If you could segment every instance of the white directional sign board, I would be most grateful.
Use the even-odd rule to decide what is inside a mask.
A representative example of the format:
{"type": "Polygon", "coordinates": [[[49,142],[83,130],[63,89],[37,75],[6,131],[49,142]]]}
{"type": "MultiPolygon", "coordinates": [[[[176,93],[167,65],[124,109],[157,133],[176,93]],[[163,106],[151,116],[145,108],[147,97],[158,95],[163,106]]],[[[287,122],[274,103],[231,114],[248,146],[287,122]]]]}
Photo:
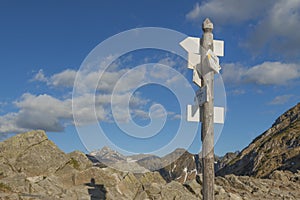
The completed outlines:
{"type": "MultiPolygon", "coordinates": [[[[200,111],[199,106],[195,105],[188,105],[187,108],[187,121],[192,122],[200,122],[200,111]]],[[[214,123],[223,124],[224,124],[224,108],[222,107],[214,107],[214,123]]]]}
{"type": "Polygon", "coordinates": [[[201,62],[200,49],[199,51],[200,43],[200,38],[193,37],[189,37],[184,40],[180,42],[180,44],[188,53],[188,68],[190,69],[194,69],[196,65],[200,63],[201,62]]]}
{"type": "Polygon", "coordinates": [[[180,44],[187,52],[196,54],[200,54],[200,38],[194,37],[187,37],[187,38],[180,42],[180,44]]]}
{"type": "Polygon", "coordinates": [[[200,121],[200,117],[199,106],[197,105],[187,105],[187,121],[192,122],[198,122],[200,121]]]}
{"type": "Polygon", "coordinates": [[[224,124],[224,107],[214,107],[214,123],[223,124],[224,124]]]}
{"type": "MultiPolygon", "coordinates": [[[[201,39],[202,38],[192,37],[187,37],[187,38],[180,42],[180,44],[188,53],[188,68],[191,69],[195,69],[197,65],[201,63],[200,45],[201,39]]],[[[213,55],[218,56],[224,56],[224,41],[218,40],[213,40],[213,55]]],[[[215,68],[213,69],[218,69],[214,66],[215,68]]]]}
{"type": "Polygon", "coordinates": [[[193,82],[200,87],[202,86],[201,81],[201,79],[196,69],[193,69],[193,82]]]}
{"type": "Polygon", "coordinates": [[[216,55],[217,56],[224,56],[224,41],[220,40],[213,40],[213,47],[214,51],[213,51],[216,55]]]}
{"type": "MultiPolygon", "coordinates": [[[[201,38],[193,37],[187,37],[187,38],[180,42],[180,44],[187,52],[192,54],[196,54],[200,55],[200,42],[201,38]]],[[[224,56],[224,41],[220,40],[213,40],[213,52],[218,56],[224,56]]]]}
{"type": "MultiPolygon", "coordinates": [[[[200,46],[201,38],[193,37],[188,37],[179,43],[188,53],[188,68],[193,70],[193,82],[200,87],[200,90],[197,91],[197,98],[200,105],[208,101],[207,89],[202,89],[200,74],[202,71],[198,69],[203,67],[208,70],[212,70],[218,73],[220,69],[219,60],[218,56],[224,56],[224,41],[218,40],[213,40],[213,50],[208,50],[206,56],[205,54],[207,62],[201,64],[201,55],[200,46]]],[[[199,105],[187,105],[187,121],[196,122],[200,122],[200,112],[199,105]]],[[[214,107],[214,123],[224,123],[224,107],[214,107]]]]}
{"type": "Polygon", "coordinates": [[[188,68],[190,69],[194,69],[196,65],[200,63],[201,61],[201,56],[199,54],[189,53],[188,56],[188,68]]]}
{"type": "Polygon", "coordinates": [[[219,73],[219,71],[221,68],[219,64],[219,59],[214,52],[209,49],[206,54],[208,62],[208,67],[209,67],[214,71],[217,73],[219,73]]]}
{"type": "Polygon", "coordinates": [[[203,87],[201,87],[198,91],[197,89],[196,95],[198,102],[199,106],[203,105],[205,102],[208,102],[207,87],[205,86],[203,87]]]}

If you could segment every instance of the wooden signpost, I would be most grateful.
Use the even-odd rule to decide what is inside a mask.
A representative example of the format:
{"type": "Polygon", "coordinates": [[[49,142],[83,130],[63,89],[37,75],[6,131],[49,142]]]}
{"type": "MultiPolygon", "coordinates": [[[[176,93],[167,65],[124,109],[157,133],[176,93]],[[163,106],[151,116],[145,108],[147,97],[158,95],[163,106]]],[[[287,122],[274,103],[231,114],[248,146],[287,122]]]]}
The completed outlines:
{"type": "Polygon", "coordinates": [[[203,179],[203,185],[202,194],[204,200],[214,200],[214,123],[224,123],[224,107],[214,107],[214,74],[219,72],[221,68],[219,64],[219,60],[218,56],[224,56],[224,42],[219,40],[213,40],[213,33],[212,35],[213,25],[212,23],[207,17],[202,24],[203,33],[202,38],[188,37],[179,44],[188,52],[188,68],[193,69],[193,82],[201,88],[196,93],[196,99],[197,105],[188,105],[187,112],[187,120],[194,122],[202,122],[201,130],[202,150],[202,163],[203,169],[202,173],[203,179]]]}

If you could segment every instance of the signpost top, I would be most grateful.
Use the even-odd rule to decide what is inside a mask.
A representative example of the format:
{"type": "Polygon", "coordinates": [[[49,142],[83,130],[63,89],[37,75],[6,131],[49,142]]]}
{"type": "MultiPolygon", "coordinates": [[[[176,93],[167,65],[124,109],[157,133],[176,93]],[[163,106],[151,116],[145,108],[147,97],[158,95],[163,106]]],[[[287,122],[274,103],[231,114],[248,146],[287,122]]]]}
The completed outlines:
{"type": "Polygon", "coordinates": [[[206,18],[203,23],[202,26],[202,28],[204,32],[209,31],[210,33],[213,29],[213,24],[210,20],[209,18],[206,18]]]}

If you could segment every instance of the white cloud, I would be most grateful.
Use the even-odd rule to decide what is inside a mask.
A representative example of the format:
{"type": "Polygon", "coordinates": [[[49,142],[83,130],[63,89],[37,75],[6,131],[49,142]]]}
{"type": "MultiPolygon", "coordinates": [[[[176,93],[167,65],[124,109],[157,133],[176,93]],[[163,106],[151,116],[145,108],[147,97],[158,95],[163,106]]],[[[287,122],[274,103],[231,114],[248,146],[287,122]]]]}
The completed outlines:
{"type": "MultiPolygon", "coordinates": [[[[72,106],[73,114],[76,118],[76,125],[81,125],[90,124],[94,123],[98,121],[109,121],[110,119],[110,114],[108,110],[108,108],[110,101],[110,96],[108,95],[97,95],[96,97],[92,94],[86,94],[78,97],[74,98],[73,99],[73,104],[72,106]]],[[[72,117],[72,121],[73,123],[73,119],[72,117]]]]}
{"type": "Polygon", "coordinates": [[[232,93],[234,95],[241,95],[246,93],[245,90],[241,89],[235,89],[229,93],[232,93]]]}
{"type": "Polygon", "coordinates": [[[49,84],[58,87],[73,87],[76,76],[77,71],[70,69],[68,69],[56,74],[52,75],[49,81],[49,84]]]}
{"type": "Polygon", "coordinates": [[[174,58],[170,57],[165,58],[158,61],[160,62],[157,63],[165,65],[172,68],[176,66],[177,62],[176,64],[176,60],[178,62],[179,59],[174,58]]]}
{"type": "Polygon", "coordinates": [[[40,69],[36,75],[35,73],[35,76],[29,81],[37,81],[44,82],[48,82],[48,79],[46,78],[44,73],[42,69],[40,69]]]}
{"type": "MultiPolygon", "coordinates": [[[[89,83],[94,84],[98,82],[98,84],[97,89],[103,91],[112,91],[117,82],[125,72],[129,71],[124,69],[122,70],[111,72],[104,72],[100,78],[99,75],[99,74],[94,72],[94,73],[89,74],[86,80],[89,83]]],[[[82,83],[85,84],[87,83],[82,83]]]]}
{"type": "Polygon", "coordinates": [[[167,115],[168,114],[163,106],[159,104],[153,104],[150,109],[150,116],[153,118],[165,118],[167,115]]]}
{"type": "Polygon", "coordinates": [[[278,0],[270,7],[266,13],[265,17],[260,20],[258,24],[254,28],[253,34],[250,37],[250,39],[246,45],[255,51],[262,48],[265,44],[269,45],[270,49],[275,52],[280,54],[289,55],[298,55],[298,51],[300,43],[300,35],[296,33],[300,30],[300,0],[278,0]]]}
{"type": "MultiPolygon", "coordinates": [[[[82,125],[94,123],[100,121],[104,121],[108,122],[112,121],[112,117],[110,108],[111,98],[111,94],[99,94],[94,98],[94,94],[86,94],[73,99],[76,103],[76,107],[72,111],[72,99],[66,99],[62,100],[46,94],[40,95],[36,95],[25,93],[20,99],[14,103],[19,110],[14,113],[9,113],[3,116],[0,116],[0,133],[9,133],[22,132],[35,129],[42,129],[46,131],[55,132],[63,131],[65,127],[71,124],[74,124],[73,115],[74,113],[77,117],[77,125],[82,125]]],[[[117,105],[120,109],[116,117],[122,121],[128,121],[130,116],[124,114],[124,108],[129,105],[126,105],[126,100],[130,94],[126,93],[127,94],[117,94],[113,97],[117,105]]],[[[132,115],[139,115],[143,112],[143,108],[149,101],[137,95],[131,98],[130,104],[133,108],[132,111],[132,115]]]]}
{"type": "Polygon", "coordinates": [[[224,64],[222,67],[222,72],[221,70],[223,80],[228,83],[239,83],[243,77],[246,71],[245,67],[238,63],[231,63],[227,64],[224,64]]]}
{"type": "Polygon", "coordinates": [[[48,131],[61,131],[64,129],[64,125],[61,122],[61,120],[68,119],[72,119],[72,114],[71,101],[69,100],[62,101],[46,94],[37,96],[31,94],[25,93],[22,97],[20,101],[15,102],[15,104],[20,110],[15,115],[16,124],[18,128],[33,129],[44,129],[48,131]]]}
{"type": "Polygon", "coordinates": [[[201,17],[201,9],[199,3],[196,3],[194,7],[186,16],[187,19],[192,20],[196,20],[201,17]]]}
{"type": "Polygon", "coordinates": [[[300,78],[300,66],[296,64],[291,63],[287,64],[288,63],[274,62],[265,62],[255,66],[248,69],[238,64],[237,65],[233,64],[228,64],[224,65],[223,69],[223,73],[222,75],[225,82],[234,83],[254,83],[260,85],[284,85],[288,84],[292,80],[300,78]]]}
{"type": "Polygon", "coordinates": [[[144,82],[142,81],[145,80],[146,72],[146,68],[144,67],[140,67],[137,69],[129,70],[125,73],[117,80],[115,84],[117,83],[116,87],[118,92],[128,92],[134,90],[132,89],[137,89],[140,84],[144,82]]]}
{"type": "MultiPolygon", "coordinates": [[[[15,102],[16,107],[19,109],[18,112],[13,113],[9,113],[5,115],[0,117],[0,133],[15,132],[21,132],[34,129],[42,129],[46,131],[56,132],[63,131],[66,125],[74,123],[73,122],[72,103],[72,99],[60,100],[58,99],[46,94],[40,95],[33,95],[26,92],[21,98],[21,99],[15,102]]],[[[81,110],[77,111],[81,113],[81,116],[87,117],[84,106],[88,105],[82,101],[82,105],[81,110]]],[[[85,102],[92,98],[86,97],[85,102]]],[[[92,111],[91,113],[89,109],[89,115],[91,115],[92,111]]]]}
{"type": "Polygon", "coordinates": [[[55,74],[50,77],[46,77],[43,72],[43,70],[41,70],[35,75],[33,79],[30,80],[34,81],[38,81],[45,82],[50,86],[53,86],[57,88],[73,88],[75,82],[76,74],[80,80],[76,82],[78,83],[77,87],[88,87],[88,89],[92,89],[94,85],[98,90],[105,91],[112,91],[114,86],[121,76],[129,70],[125,69],[113,71],[107,71],[102,73],[102,71],[92,71],[87,73],[81,72],[71,69],[67,69],[63,71],[55,74]]]}
{"type": "Polygon", "coordinates": [[[293,95],[283,95],[281,96],[276,96],[270,103],[270,105],[281,105],[287,103],[292,96],[293,98],[293,95]]]}
{"type": "Polygon", "coordinates": [[[236,0],[228,0],[224,1],[216,0],[209,1],[204,1],[200,4],[196,3],[194,7],[186,16],[187,20],[202,22],[203,19],[208,16],[216,23],[227,24],[238,23],[253,19],[256,19],[260,17],[265,14],[265,10],[275,1],[271,0],[263,0],[265,1],[257,0],[246,1],[236,0]]]}
{"type": "Polygon", "coordinates": [[[59,73],[55,74],[50,77],[46,77],[43,70],[41,68],[34,76],[30,81],[38,81],[47,83],[47,85],[51,85],[57,87],[73,87],[77,71],[70,69],[65,70],[59,73]]]}
{"type": "MultiPolygon", "coordinates": [[[[166,85],[171,86],[169,85],[174,85],[174,86],[178,84],[182,84],[182,80],[181,82],[182,78],[181,75],[176,75],[178,76],[169,77],[166,81],[166,85]]],[[[180,85],[183,86],[187,86],[185,85],[180,85]]]]}
{"type": "MultiPolygon", "coordinates": [[[[47,131],[59,132],[64,130],[65,127],[71,124],[83,125],[100,122],[98,121],[112,122],[116,119],[120,122],[128,122],[131,117],[137,117],[143,119],[149,119],[149,112],[147,109],[152,102],[148,99],[143,98],[141,94],[134,91],[139,88],[141,83],[151,83],[151,81],[159,79],[165,84],[172,83],[174,84],[180,81],[179,77],[171,74],[169,68],[157,67],[156,70],[151,67],[142,67],[130,69],[118,66],[122,64],[120,60],[104,72],[102,67],[92,67],[78,71],[71,69],[67,69],[63,71],[47,77],[41,69],[33,78],[32,81],[39,81],[47,83],[49,89],[58,88],[63,88],[70,90],[74,87],[75,79],[77,84],[75,89],[78,89],[79,93],[75,93],[73,97],[55,97],[47,94],[39,95],[35,95],[27,93],[14,103],[18,110],[0,117],[0,132],[19,132],[34,129],[43,129],[47,131]],[[112,114],[112,109],[114,109],[114,117],[112,114]]],[[[151,113],[153,118],[160,118],[164,116],[163,109],[154,109],[151,113]]],[[[170,58],[158,61],[172,68],[177,63],[170,58]]],[[[125,61],[130,61],[132,57],[126,57],[125,61]]],[[[170,116],[176,115],[168,112],[170,116]]]]}
{"type": "Polygon", "coordinates": [[[258,84],[267,85],[282,85],[286,84],[291,80],[296,79],[300,77],[300,68],[298,65],[294,64],[288,64],[277,62],[264,62],[263,64],[255,66],[249,69],[245,74],[245,78],[247,82],[253,82],[258,84]]]}
{"type": "Polygon", "coordinates": [[[297,34],[300,29],[300,0],[263,0],[265,1],[257,0],[246,1],[236,0],[228,0],[224,1],[218,0],[213,0],[209,1],[202,1],[201,4],[197,3],[190,12],[186,14],[186,19],[194,22],[201,23],[208,16],[215,24],[228,25],[235,25],[244,23],[247,25],[249,35],[247,39],[242,40],[240,45],[249,48],[256,54],[262,53],[264,51],[271,52],[287,56],[298,56],[298,51],[300,43],[300,34],[297,34]]]}
{"type": "Polygon", "coordinates": [[[172,119],[177,120],[181,120],[182,118],[183,117],[179,114],[175,114],[172,119]]]}
{"type": "Polygon", "coordinates": [[[38,81],[45,82],[49,85],[58,88],[73,88],[74,86],[76,75],[78,79],[76,87],[78,88],[82,88],[85,90],[97,89],[97,90],[105,92],[112,92],[116,84],[120,79],[124,75],[122,82],[119,86],[119,90],[121,90],[124,92],[136,87],[139,82],[144,79],[146,71],[145,69],[137,70],[130,71],[130,69],[124,69],[112,71],[107,71],[103,72],[102,70],[98,71],[93,71],[86,73],[81,71],[77,71],[72,69],[68,69],[56,74],[55,74],[50,77],[46,77],[43,72],[43,70],[41,70],[34,76],[33,81],[38,81]]]}
{"type": "Polygon", "coordinates": [[[17,115],[16,113],[9,113],[3,116],[0,116],[0,130],[1,136],[4,133],[13,133],[24,132],[28,130],[29,129],[24,128],[20,128],[16,123],[17,115]]]}
{"type": "Polygon", "coordinates": [[[164,63],[160,63],[158,64],[154,64],[152,69],[149,74],[151,78],[159,79],[163,79],[162,80],[170,78],[170,69],[166,67],[162,66],[164,65],[168,66],[169,65],[165,63],[163,64],[164,63]]]}

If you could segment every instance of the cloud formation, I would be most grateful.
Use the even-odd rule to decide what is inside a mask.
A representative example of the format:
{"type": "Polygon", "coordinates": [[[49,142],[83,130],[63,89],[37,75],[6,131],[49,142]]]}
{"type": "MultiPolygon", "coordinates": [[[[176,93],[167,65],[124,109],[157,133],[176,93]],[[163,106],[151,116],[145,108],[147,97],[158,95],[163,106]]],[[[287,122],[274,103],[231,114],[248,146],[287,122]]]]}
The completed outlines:
{"type": "Polygon", "coordinates": [[[250,39],[246,45],[247,46],[256,51],[261,48],[265,45],[268,45],[271,50],[277,53],[285,55],[293,56],[298,55],[299,48],[300,42],[300,35],[296,33],[300,30],[300,1],[296,0],[278,0],[270,7],[266,13],[265,17],[260,20],[254,28],[253,32],[250,36],[250,39]]]}
{"type": "MultiPolygon", "coordinates": [[[[23,94],[14,104],[18,111],[0,116],[0,133],[13,133],[22,132],[34,129],[41,129],[51,132],[61,132],[69,125],[84,125],[101,122],[113,122],[117,120],[122,123],[128,123],[133,117],[142,120],[151,117],[159,119],[167,115],[172,119],[178,119],[176,112],[166,112],[159,107],[152,107],[156,104],[150,100],[143,97],[140,92],[135,91],[143,81],[156,80],[162,80],[167,86],[169,81],[175,84],[180,81],[177,77],[164,68],[158,66],[154,67],[143,67],[133,70],[127,68],[119,69],[115,67],[104,72],[100,70],[87,72],[68,69],[50,76],[45,75],[43,70],[39,70],[30,81],[37,81],[46,83],[50,88],[48,89],[62,88],[69,90],[73,89],[75,78],[78,77],[76,88],[83,89],[84,93],[70,97],[57,97],[47,94],[43,94],[37,95],[29,93],[23,94]],[[112,114],[112,104],[114,109],[112,114]],[[74,121],[75,114],[77,120],[74,121]]],[[[165,63],[172,64],[171,60],[163,60],[165,63]]],[[[179,83],[181,87],[186,87],[179,83]]]]}
{"type": "Polygon", "coordinates": [[[37,81],[44,82],[48,82],[48,79],[46,78],[44,73],[42,69],[40,69],[34,76],[30,81],[37,81]]]}
{"type": "Polygon", "coordinates": [[[222,1],[218,0],[212,0],[210,1],[204,1],[200,4],[196,3],[192,10],[186,14],[186,19],[193,21],[202,21],[205,16],[210,16],[212,20],[218,23],[223,24],[241,23],[242,22],[253,19],[256,19],[260,17],[264,14],[268,7],[270,7],[274,1],[272,0],[266,0],[262,1],[258,0],[247,1],[233,0],[222,1]]]}
{"type": "Polygon", "coordinates": [[[9,113],[1,117],[0,122],[0,132],[21,132],[33,129],[42,129],[55,132],[61,131],[64,129],[64,125],[61,120],[67,120],[72,117],[71,100],[62,101],[55,98],[46,94],[37,96],[28,93],[24,93],[20,100],[15,102],[15,106],[20,110],[14,113],[9,113]]]}
{"type": "Polygon", "coordinates": [[[280,96],[276,96],[270,103],[270,105],[282,105],[288,102],[293,95],[282,95],[280,96]]]}
{"type": "Polygon", "coordinates": [[[70,69],[68,69],[56,74],[52,75],[49,81],[49,84],[58,87],[73,87],[77,72],[77,71],[70,69]]]}
{"type": "Polygon", "coordinates": [[[255,0],[248,1],[232,0],[223,1],[217,0],[212,0],[210,1],[204,1],[201,3],[196,3],[191,11],[186,14],[186,19],[193,22],[201,23],[205,17],[209,16],[215,24],[226,25],[237,25],[245,23],[249,34],[247,39],[242,43],[240,45],[248,48],[257,54],[258,50],[260,54],[266,47],[268,52],[279,54],[291,57],[292,56],[298,55],[298,50],[300,43],[300,34],[296,34],[300,28],[300,1],[296,0],[263,0],[265,1],[255,0]]]}
{"type": "Polygon", "coordinates": [[[300,78],[300,66],[296,64],[291,63],[271,62],[264,62],[264,63],[248,68],[244,67],[240,64],[235,64],[231,63],[229,64],[225,64],[222,70],[222,76],[225,82],[230,83],[252,83],[260,85],[287,85],[291,81],[300,78]]]}
{"type": "MultiPolygon", "coordinates": [[[[0,133],[12,133],[23,132],[34,129],[42,129],[51,132],[59,132],[63,131],[65,127],[74,123],[73,114],[76,114],[81,124],[76,125],[83,125],[97,122],[95,120],[108,122],[112,120],[110,111],[111,95],[107,94],[99,94],[94,98],[93,94],[88,94],[83,96],[77,97],[76,101],[78,102],[79,107],[75,107],[78,109],[72,111],[72,98],[61,100],[47,94],[39,95],[35,95],[28,93],[24,93],[20,99],[14,103],[18,110],[17,112],[9,113],[0,117],[0,133]]],[[[144,111],[144,107],[148,102],[148,100],[142,98],[137,95],[130,97],[126,96],[129,94],[127,94],[113,96],[120,106],[120,108],[124,107],[125,99],[130,98],[130,104],[134,109],[131,110],[133,116],[144,118],[148,117],[144,111]]],[[[121,112],[118,112],[116,117],[122,121],[127,121],[126,115],[121,112]]]]}
{"type": "Polygon", "coordinates": [[[73,87],[77,72],[76,70],[68,69],[65,70],[61,72],[55,74],[50,77],[47,77],[42,69],[40,69],[34,76],[31,80],[31,81],[35,81],[44,82],[48,84],[46,85],[57,87],[73,87]]]}

